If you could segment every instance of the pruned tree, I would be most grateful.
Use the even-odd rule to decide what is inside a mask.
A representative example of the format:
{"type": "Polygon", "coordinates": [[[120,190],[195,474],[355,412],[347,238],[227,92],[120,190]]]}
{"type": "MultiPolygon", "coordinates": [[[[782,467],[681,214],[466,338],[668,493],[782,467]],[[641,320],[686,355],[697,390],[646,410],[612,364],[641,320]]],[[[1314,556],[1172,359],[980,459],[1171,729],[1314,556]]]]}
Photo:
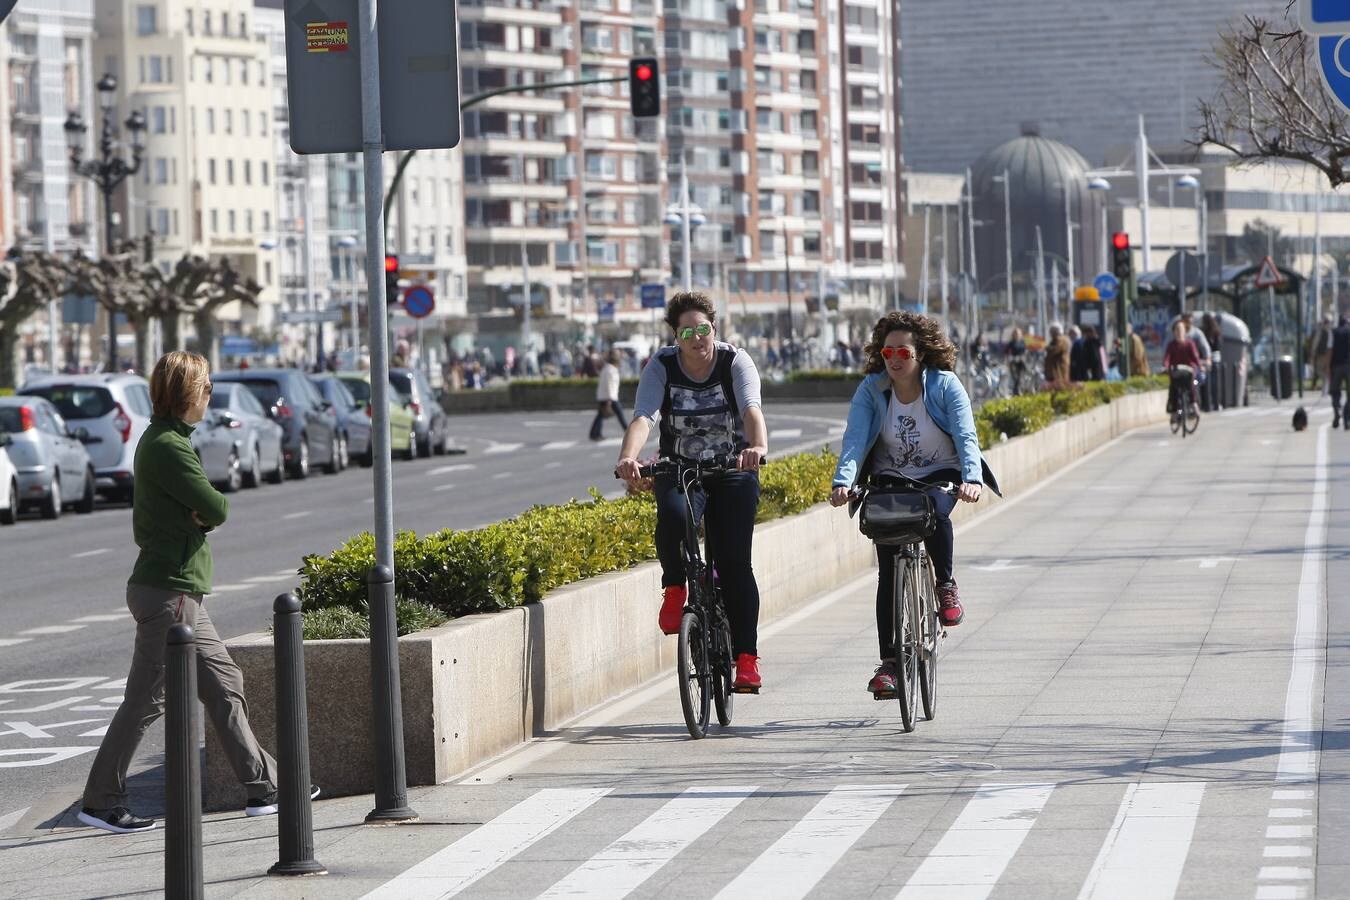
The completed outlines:
{"type": "Polygon", "coordinates": [[[236,301],[256,308],[262,286],[253,279],[241,276],[230,264],[227,258],[210,261],[208,273],[203,283],[204,298],[193,314],[199,343],[203,354],[207,356],[212,369],[219,368],[219,348],[216,313],[220,308],[236,301]]]}
{"type": "Polygon", "coordinates": [[[64,295],[69,278],[69,269],[65,260],[44,252],[27,252],[20,254],[12,250],[10,256],[0,263],[0,387],[16,388],[20,379],[19,328],[22,323],[51,300],[64,295]]]}
{"type": "Polygon", "coordinates": [[[1291,20],[1292,0],[1280,23],[1249,16],[1238,26],[1222,32],[1209,61],[1220,74],[1220,87],[1213,101],[1200,103],[1202,122],[1195,143],[1219,145],[1244,160],[1283,159],[1302,161],[1322,171],[1333,188],[1350,181],[1350,122],[1344,109],[1326,88],[1319,70],[1316,35],[1303,34],[1291,20]]]}
{"type": "Polygon", "coordinates": [[[1253,265],[1259,264],[1267,255],[1271,255],[1277,265],[1288,267],[1293,264],[1296,249],[1294,240],[1283,235],[1279,227],[1258,218],[1252,222],[1244,225],[1242,234],[1237,241],[1237,252],[1253,265]]]}
{"type": "Polygon", "coordinates": [[[153,364],[149,327],[153,318],[150,285],[147,278],[146,265],[139,259],[139,248],[134,242],[126,241],[114,248],[114,252],[95,262],[77,251],[68,263],[72,285],[76,292],[91,295],[111,314],[124,316],[133,329],[136,343],[135,364],[137,371],[148,376],[153,364]]]}
{"type": "Polygon", "coordinates": [[[182,257],[167,277],[155,266],[147,266],[146,275],[149,287],[151,314],[161,321],[163,349],[167,351],[182,349],[181,319],[185,315],[193,315],[209,299],[212,265],[206,257],[188,254],[182,257]]]}

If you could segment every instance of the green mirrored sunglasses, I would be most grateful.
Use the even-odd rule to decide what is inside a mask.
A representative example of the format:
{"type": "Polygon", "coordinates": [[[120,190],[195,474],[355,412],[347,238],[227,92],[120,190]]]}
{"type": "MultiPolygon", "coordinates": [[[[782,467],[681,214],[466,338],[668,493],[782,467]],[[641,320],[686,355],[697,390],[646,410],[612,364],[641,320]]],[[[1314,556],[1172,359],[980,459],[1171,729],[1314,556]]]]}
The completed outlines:
{"type": "Polygon", "coordinates": [[[696,335],[701,337],[705,337],[711,334],[713,330],[713,326],[709,323],[702,323],[696,326],[687,326],[676,331],[677,337],[682,340],[690,340],[696,335]]]}

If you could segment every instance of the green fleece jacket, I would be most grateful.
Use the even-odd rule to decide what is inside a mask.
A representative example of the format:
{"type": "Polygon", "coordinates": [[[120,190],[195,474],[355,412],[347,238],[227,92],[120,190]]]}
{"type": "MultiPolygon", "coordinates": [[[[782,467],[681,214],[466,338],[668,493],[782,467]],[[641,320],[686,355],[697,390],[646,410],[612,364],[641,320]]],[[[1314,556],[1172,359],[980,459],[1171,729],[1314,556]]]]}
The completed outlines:
{"type": "Polygon", "coordinates": [[[227,521],[228,500],[209,483],[189,439],[194,427],[178,419],[155,417],[141,438],[136,449],[134,467],[133,533],[140,553],[128,583],[201,594],[211,592],[214,565],[205,532],[227,521]],[[194,511],[202,524],[193,521],[194,511]]]}

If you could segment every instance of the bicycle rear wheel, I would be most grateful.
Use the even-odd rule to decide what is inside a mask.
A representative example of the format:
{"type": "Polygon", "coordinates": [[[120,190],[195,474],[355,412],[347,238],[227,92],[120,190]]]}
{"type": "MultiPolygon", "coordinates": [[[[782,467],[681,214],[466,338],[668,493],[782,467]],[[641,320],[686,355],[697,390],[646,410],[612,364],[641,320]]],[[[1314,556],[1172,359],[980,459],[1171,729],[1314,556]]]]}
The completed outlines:
{"type": "Polygon", "coordinates": [[[706,736],[710,717],[710,678],[708,636],[701,613],[687,610],[683,615],[679,632],[677,668],[681,705],[688,730],[693,738],[700,739],[706,736]]]}
{"type": "Polygon", "coordinates": [[[711,656],[713,699],[719,725],[725,727],[731,725],[735,693],[733,689],[734,679],[734,658],[732,653],[730,632],[726,617],[721,615],[716,629],[711,656]]]}
{"type": "Polygon", "coordinates": [[[1193,399],[1188,399],[1185,411],[1186,414],[1183,423],[1183,433],[1195,433],[1199,423],[1200,417],[1200,413],[1198,408],[1193,399]]]}
{"type": "Polygon", "coordinates": [[[908,733],[914,730],[917,717],[918,681],[918,616],[916,610],[916,588],[911,568],[907,561],[896,558],[896,587],[893,598],[894,610],[894,650],[896,655],[897,677],[897,697],[901,710],[903,730],[908,733]]]}
{"type": "Polygon", "coordinates": [[[922,704],[925,720],[934,721],[937,707],[938,681],[938,660],[942,629],[938,617],[935,589],[936,584],[931,559],[926,558],[920,574],[922,586],[919,608],[923,611],[920,632],[922,650],[919,671],[922,704]]]}

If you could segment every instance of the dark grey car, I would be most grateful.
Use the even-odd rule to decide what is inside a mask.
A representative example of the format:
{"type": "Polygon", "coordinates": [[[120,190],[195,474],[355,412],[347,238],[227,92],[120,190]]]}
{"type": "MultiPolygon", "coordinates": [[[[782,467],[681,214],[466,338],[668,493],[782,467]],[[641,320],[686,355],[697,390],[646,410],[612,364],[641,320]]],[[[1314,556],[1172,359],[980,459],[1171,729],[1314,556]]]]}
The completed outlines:
{"type": "Polygon", "coordinates": [[[53,404],[41,397],[25,396],[0,397],[0,432],[8,433],[12,439],[6,451],[16,470],[20,506],[37,506],[45,519],[57,519],[67,505],[74,505],[79,513],[93,512],[95,502],[95,470],[83,442],[90,439],[84,428],[71,430],[53,404]]]}
{"type": "Polygon", "coordinates": [[[365,403],[358,403],[342,380],[332,373],[309,376],[325,400],[332,404],[337,414],[340,433],[341,453],[344,467],[351,459],[362,459],[370,453],[371,418],[367,415],[365,403]]]}
{"type": "Polygon", "coordinates": [[[206,417],[192,432],[191,442],[199,457],[208,480],[226,492],[237,491],[241,486],[257,487],[264,477],[273,484],[281,483],[284,477],[283,428],[268,417],[263,407],[245,384],[215,383],[206,417]]]}
{"type": "Polygon", "coordinates": [[[438,402],[425,375],[421,370],[409,368],[393,368],[389,370],[389,383],[400,396],[399,401],[414,414],[414,430],[419,455],[425,457],[432,454],[443,455],[448,452],[449,437],[448,416],[438,402]]]}
{"type": "Polygon", "coordinates": [[[304,372],[298,369],[277,368],[273,369],[252,369],[213,373],[212,381],[216,383],[239,383],[245,385],[260,403],[269,417],[283,428],[283,456],[292,477],[307,478],[312,463],[322,465],[327,473],[334,474],[341,470],[341,453],[337,415],[331,404],[324,400],[304,372]]]}

